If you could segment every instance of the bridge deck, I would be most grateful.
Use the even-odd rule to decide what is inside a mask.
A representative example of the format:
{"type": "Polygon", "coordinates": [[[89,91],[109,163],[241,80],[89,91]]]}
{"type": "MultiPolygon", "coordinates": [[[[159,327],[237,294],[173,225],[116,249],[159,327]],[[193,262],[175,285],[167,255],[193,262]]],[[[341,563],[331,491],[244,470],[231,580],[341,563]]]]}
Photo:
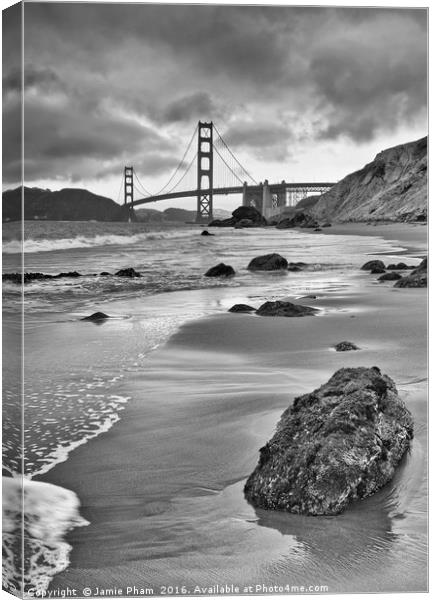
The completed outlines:
{"type": "MultiPolygon", "coordinates": [[[[284,184],[269,184],[270,193],[276,193],[284,189],[291,190],[306,190],[314,192],[318,192],[334,187],[335,183],[325,182],[314,183],[310,182],[290,183],[285,182],[284,184]]],[[[191,197],[196,197],[198,193],[198,189],[179,192],[175,192],[152,196],[145,198],[134,200],[134,208],[138,205],[171,199],[191,197]]],[[[243,194],[243,186],[234,186],[232,187],[226,187],[216,188],[212,189],[213,195],[243,194]]],[[[261,184],[256,186],[248,186],[248,190],[252,192],[260,192],[262,188],[261,184]]],[[[201,194],[208,194],[212,191],[209,188],[208,190],[201,190],[201,194]]]]}

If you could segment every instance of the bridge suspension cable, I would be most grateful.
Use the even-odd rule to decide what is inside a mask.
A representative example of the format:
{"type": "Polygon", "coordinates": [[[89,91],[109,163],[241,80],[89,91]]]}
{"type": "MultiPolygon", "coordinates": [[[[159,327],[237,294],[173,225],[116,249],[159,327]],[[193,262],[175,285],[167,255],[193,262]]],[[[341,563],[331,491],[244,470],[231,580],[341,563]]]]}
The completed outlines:
{"type": "MultiPolygon", "coordinates": [[[[235,161],[241,169],[242,173],[247,176],[247,179],[256,184],[258,183],[243,166],[236,157],[231,150],[225,141],[217,128],[214,123],[213,127],[216,133],[217,133],[218,139],[219,139],[235,161]]],[[[214,148],[216,149],[215,146],[214,144],[214,148]]]]}
{"type": "Polygon", "coordinates": [[[124,171],[122,171],[121,181],[117,197],[117,203],[120,203],[121,193],[122,190],[124,186],[124,171]]]}
{"type": "MultiPolygon", "coordinates": [[[[216,146],[214,146],[214,149],[217,154],[229,170],[234,176],[239,183],[243,184],[243,181],[236,173],[227,162],[223,156],[221,154],[216,146]]],[[[231,182],[229,182],[227,176],[223,184],[226,186],[230,185],[231,182]]]]}
{"type": "MultiPolygon", "coordinates": [[[[169,189],[167,193],[172,193],[184,179],[189,172],[192,166],[196,160],[197,158],[197,152],[196,152],[183,174],[170,190],[169,189]]],[[[159,195],[161,192],[160,190],[159,195]]]]}
{"type": "MultiPolygon", "coordinates": [[[[198,163],[203,139],[200,137],[198,149],[192,151],[193,143],[198,134],[201,123],[200,121],[195,128],[182,157],[164,186],[155,194],[151,193],[142,183],[135,169],[132,168],[131,184],[138,197],[144,200],[177,192],[192,190],[192,195],[196,195],[201,188],[198,178],[199,168],[198,163]],[[197,170],[192,168],[196,162],[197,170]],[[192,152],[195,152],[191,159],[192,152]]],[[[244,167],[232,151],[214,124],[211,124],[216,135],[211,143],[211,151],[209,159],[213,172],[212,189],[238,187],[246,181],[251,185],[258,183],[244,167]]],[[[120,186],[125,182],[125,172],[120,186]]],[[[207,157],[207,152],[204,152],[204,161],[207,157]]],[[[201,170],[201,180],[203,175],[201,170]]]]}
{"type": "MultiPolygon", "coordinates": [[[[198,125],[196,127],[182,157],[176,168],[167,182],[155,195],[159,195],[163,193],[173,180],[180,169],[184,164],[185,159],[191,147],[197,133],[198,125]]],[[[190,163],[187,168],[184,174],[185,175],[192,164],[190,163]]],[[[182,179],[182,177],[175,186],[176,187],[182,179]]],[[[193,159],[194,160],[197,156],[197,152],[193,159]]]]}
{"type": "Polygon", "coordinates": [[[142,192],[136,185],[135,189],[141,193],[145,192],[145,196],[152,196],[153,194],[147,190],[141,182],[139,178],[135,169],[133,167],[133,173],[140,187],[141,189],[142,187],[142,192]]]}

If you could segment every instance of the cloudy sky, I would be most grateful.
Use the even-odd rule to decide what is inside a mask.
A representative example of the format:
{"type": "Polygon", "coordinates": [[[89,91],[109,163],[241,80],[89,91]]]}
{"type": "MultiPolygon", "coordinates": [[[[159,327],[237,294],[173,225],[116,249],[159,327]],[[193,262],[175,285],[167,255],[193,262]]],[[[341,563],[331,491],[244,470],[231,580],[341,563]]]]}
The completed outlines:
{"type": "MultiPolygon", "coordinates": [[[[117,200],[123,165],[133,164],[146,188],[156,191],[164,184],[179,161],[199,119],[214,121],[233,151],[257,180],[336,180],[368,163],[382,149],[426,135],[427,35],[426,11],[411,9],[180,6],[179,5],[25,3],[25,184],[45,188],[84,187],[117,200]]],[[[19,184],[19,149],[15,130],[20,117],[20,57],[16,49],[17,32],[11,20],[4,34],[3,102],[3,188],[19,184]]],[[[230,207],[234,202],[223,197],[216,200],[217,206],[230,207]]],[[[192,207],[183,200],[178,205],[192,207]]]]}

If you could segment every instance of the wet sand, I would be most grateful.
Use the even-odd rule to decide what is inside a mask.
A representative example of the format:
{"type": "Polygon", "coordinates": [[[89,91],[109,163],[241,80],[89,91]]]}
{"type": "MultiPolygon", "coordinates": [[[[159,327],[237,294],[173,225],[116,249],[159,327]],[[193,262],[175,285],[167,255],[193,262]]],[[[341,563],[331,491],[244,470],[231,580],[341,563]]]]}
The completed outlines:
{"type": "Polygon", "coordinates": [[[321,232],[317,232],[314,234],[339,235],[377,236],[390,241],[396,242],[405,247],[405,250],[401,253],[416,252],[426,253],[427,244],[428,228],[427,223],[394,223],[380,222],[376,224],[366,223],[356,223],[334,224],[328,228],[323,228],[321,232]]]}
{"type": "MultiPolygon", "coordinates": [[[[129,587],[152,588],[154,594],[164,593],[161,586],[185,586],[192,593],[196,586],[233,585],[243,586],[304,585],[328,585],[328,592],[364,592],[425,591],[427,587],[426,559],[427,501],[427,370],[426,289],[392,289],[392,283],[379,284],[370,273],[357,272],[358,286],[299,301],[321,309],[319,316],[296,319],[270,318],[222,313],[193,320],[182,326],[170,341],[149,356],[142,368],[131,372],[122,392],[132,398],[112,429],[73,451],[66,462],[37,478],[76,491],[82,503],[81,514],[91,525],[70,531],[68,540],[73,546],[69,568],[55,577],[49,588],[120,588],[125,596],[129,587]],[[411,450],[391,483],[373,497],[357,503],[338,517],[306,517],[253,509],[243,498],[243,483],[257,462],[259,449],[271,436],[279,417],[296,396],[320,386],[341,366],[374,366],[393,378],[415,421],[415,438],[411,450]],[[342,340],[354,341],[362,350],[337,354],[331,347],[342,340]]],[[[112,344],[116,336],[112,325],[98,329],[101,343],[112,344]]],[[[129,334],[139,340],[147,331],[133,322],[129,334]]],[[[407,245],[422,251],[420,238],[407,245]]]]}

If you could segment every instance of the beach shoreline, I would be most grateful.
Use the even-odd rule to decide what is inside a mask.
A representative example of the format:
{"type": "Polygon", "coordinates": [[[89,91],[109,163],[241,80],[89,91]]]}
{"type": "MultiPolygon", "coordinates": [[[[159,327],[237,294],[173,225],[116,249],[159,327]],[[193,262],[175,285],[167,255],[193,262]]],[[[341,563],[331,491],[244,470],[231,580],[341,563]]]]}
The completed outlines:
{"type": "MultiPolygon", "coordinates": [[[[305,580],[326,583],[330,592],[383,591],[424,591],[424,555],[426,544],[426,290],[399,290],[376,281],[376,276],[360,271],[353,274],[356,286],[319,293],[315,299],[298,300],[321,310],[318,317],[298,319],[267,318],[219,313],[188,321],[161,347],[148,357],[142,369],[131,373],[123,393],[133,399],[126,405],[120,420],[110,430],[73,451],[67,460],[36,479],[74,490],[82,502],[82,515],[91,525],[70,531],[68,541],[72,546],[71,565],[53,579],[49,589],[71,587],[79,581],[93,588],[106,585],[152,587],[159,596],[163,585],[211,585],[215,571],[224,573],[227,582],[246,586],[259,578],[269,584],[305,580]],[[314,390],[342,366],[375,366],[392,377],[417,422],[413,450],[393,482],[372,498],[358,503],[339,518],[336,532],[329,522],[253,510],[243,497],[242,484],[257,462],[259,448],[271,437],[280,415],[297,395],[314,390]],[[417,538],[405,565],[399,557],[403,551],[397,531],[417,538]],[[334,353],[332,346],[346,338],[358,344],[360,352],[334,353]],[[299,557],[292,566],[275,570],[286,553],[299,557]],[[328,537],[339,531],[342,537],[331,557],[328,537]],[[382,572],[372,574],[372,553],[379,551],[382,572]],[[348,556],[347,563],[333,572],[331,560],[339,557],[348,556]],[[247,563],[241,548],[241,541],[252,549],[247,563]],[[123,565],[115,564],[121,554],[123,565]],[[264,560],[275,566],[267,569],[264,560]]],[[[418,257],[424,250],[421,229],[398,225],[406,234],[398,240],[396,227],[387,231],[409,257],[418,257]]],[[[343,226],[329,233],[354,234],[354,228],[343,226]]],[[[361,226],[366,235],[378,235],[378,227],[369,227],[361,226]]],[[[200,290],[201,298],[212,297],[213,290],[200,290]]]]}
{"type": "Polygon", "coordinates": [[[422,254],[427,252],[428,231],[428,227],[426,223],[413,223],[389,222],[369,223],[362,222],[358,223],[340,223],[334,224],[330,227],[321,228],[321,232],[315,232],[309,229],[302,230],[316,235],[352,235],[381,237],[386,240],[396,242],[404,246],[404,250],[400,253],[419,252],[422,254]]]}

